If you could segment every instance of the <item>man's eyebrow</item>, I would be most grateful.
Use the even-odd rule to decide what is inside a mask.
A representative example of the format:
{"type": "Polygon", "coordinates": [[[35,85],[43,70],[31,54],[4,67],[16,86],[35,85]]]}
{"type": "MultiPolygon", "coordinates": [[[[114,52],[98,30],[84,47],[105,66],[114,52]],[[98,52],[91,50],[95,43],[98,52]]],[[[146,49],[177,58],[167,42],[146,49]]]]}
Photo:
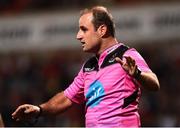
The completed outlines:
{"type": "Polygon", "coordinates": [[[85,30],[86,30],[88,29],[84,26],[80,26],[80,29],[85,30]]]}

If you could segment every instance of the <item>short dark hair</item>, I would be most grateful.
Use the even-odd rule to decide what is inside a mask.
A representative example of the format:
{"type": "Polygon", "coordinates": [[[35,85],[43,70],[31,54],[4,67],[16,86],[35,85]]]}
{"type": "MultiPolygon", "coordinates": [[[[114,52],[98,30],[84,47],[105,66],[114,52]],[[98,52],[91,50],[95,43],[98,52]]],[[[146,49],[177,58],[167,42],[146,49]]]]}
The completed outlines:
{"type": "Polygon", "coordinates": [[[95,30],[97,30],[101,24],[102,26],[103,24],[107,26],[107,34],[112,35],[110,36],[115,37],[115,26],[112,15],[111,14],[107,9],[106,7],[100,6],[95,6],[89,9],[87,8],[85,9],[80,12],[80,16],[81,16],[88,13],[92,13],[93,17],[92,23],[93,23],[95,30]]]}

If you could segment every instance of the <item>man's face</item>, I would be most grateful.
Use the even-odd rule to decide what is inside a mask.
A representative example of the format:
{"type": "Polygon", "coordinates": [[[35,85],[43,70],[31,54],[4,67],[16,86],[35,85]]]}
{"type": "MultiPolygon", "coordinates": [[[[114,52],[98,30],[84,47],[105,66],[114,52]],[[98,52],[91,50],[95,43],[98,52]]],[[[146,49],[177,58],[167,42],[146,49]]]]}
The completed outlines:
{"type": "Polygon", "coordinates": [[[77,38],[82,44],[83,51],[86,52],[98,53],[98,52],[100,48],[101,42],[101,38],[99,33],[95,29],[93,23],[92,25],[92,20],[93,18],[92,13],[88,13],[83,15],[82,15],[79,20],[79,30],[77,34],[77,38]]]}

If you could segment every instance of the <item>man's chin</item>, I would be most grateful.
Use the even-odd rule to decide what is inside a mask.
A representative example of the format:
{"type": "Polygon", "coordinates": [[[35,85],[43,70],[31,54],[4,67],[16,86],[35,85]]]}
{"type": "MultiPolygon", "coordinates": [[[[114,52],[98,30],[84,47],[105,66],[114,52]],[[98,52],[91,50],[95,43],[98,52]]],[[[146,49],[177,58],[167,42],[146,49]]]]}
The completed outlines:
{"type": "Polygon", "coordinates": [[[82,48],[83,52],[92,53],[96,53],[96,51],[92,49],[83,48],[83,50],[82,48]]]}
{"type": "Polygon", "coordinates": [[[84,47],[82,48],[83,52],[89,52],[87,51],[89,50],[84,47]]]}
{"type": "Polygon", "coordinates": [[[91,53],[91,50],[87,49],[83,49],[85,48],[81,49],[83,50],[83,52],[91,53]]]}
{"type": "Polygon", "coordinates": [[[83,52],[90,52],[87,50],[83,50],[83,52]]]}

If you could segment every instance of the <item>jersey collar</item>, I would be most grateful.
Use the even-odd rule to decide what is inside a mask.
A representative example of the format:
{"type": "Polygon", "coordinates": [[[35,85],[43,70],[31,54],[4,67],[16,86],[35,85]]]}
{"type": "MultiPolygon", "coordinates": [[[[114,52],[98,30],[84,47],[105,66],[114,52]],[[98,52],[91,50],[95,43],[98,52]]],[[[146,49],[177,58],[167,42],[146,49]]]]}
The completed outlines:
{"type": "Polygon", "coordinates": [[[98,61],[98,65],[101,65],[103,62],[106,56],[116,49],[118,47],[121,45],[122,45],[122,43],[118,43],[108,48],[104,51],[98,56],[96,56],[96,57],[98,61]]]}

